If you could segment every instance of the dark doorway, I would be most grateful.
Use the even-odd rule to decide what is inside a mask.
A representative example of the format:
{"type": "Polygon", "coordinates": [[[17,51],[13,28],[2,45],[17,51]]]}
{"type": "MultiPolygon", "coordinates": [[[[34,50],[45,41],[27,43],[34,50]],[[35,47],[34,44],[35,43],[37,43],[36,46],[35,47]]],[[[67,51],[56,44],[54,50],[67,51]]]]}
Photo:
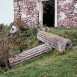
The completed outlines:
{"type": "Polygon", "coordinates": [[[50,27],[54,27],[54,17],[55,19],[54,15],[55,17],[54,13],[55,15],[54,10],[54,5],[55,1],[54,3],[55,0],[50,0],[46,2],[43,2],[43,25],[50,27]]]}

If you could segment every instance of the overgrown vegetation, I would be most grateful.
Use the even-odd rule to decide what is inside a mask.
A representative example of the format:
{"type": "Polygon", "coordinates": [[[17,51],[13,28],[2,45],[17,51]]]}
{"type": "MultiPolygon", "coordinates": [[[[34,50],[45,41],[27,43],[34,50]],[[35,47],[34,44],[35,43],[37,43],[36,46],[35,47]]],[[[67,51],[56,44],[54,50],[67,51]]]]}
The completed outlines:
{"type": "Polygon", "coordinates": [[[66,50],[64,55],[63,53],[62,55],[62,51],[61,53],[55,52],[53,52],[46,54],[39,58],[35,60],[26,62],[18,67],[18,68],[17,70],[17,66],[13,69],[6,72],[1,75],[1,77],[11,77],[9,76],[14,77],[77,77],[77,53],[76,49],[71,49],[73,50],[66,50]]]}
{"type": "Polygon", "coordinates": [[[36,29],[30,30],[32,29],[30,29],[22,23],[20,22],[18,26],[19,27],[19,31],[13,34],[8,33],[11,31],[8,31],[10,27],[7,27],[2,24],[0,26],[0,67],[4,69],[7,68],[8,70],[8,57],[11,56],[15,55],[15,54],[23,52],[23,50],[26,50],[34,47],[38,45],[39,43],[37,39],[36,38],[36,32],[37,34],[36,29]]]}
{"type": "Polygon", "coordinates": [[[0,26],[0,64],[1,68],[5,68],[4,67],[7,69],[8,68],[7,59],[9,56],[9,45],[8,34],[6,30],[4,25],[2,23],[0,26]]]}
{"type": "Polygon", "coordinates": [[[22,51],[23,53],[24,48],[26,50],[30,48],[32,48],[38,45],[38,42],[36,38],[37,31],[36,28],[32,29],[27,26],[24,22],[19,19],[18,19],[16,23],[17,27],[18,25],[19,31],[13,34],[10,34],[11,43],[13,48],[15,49],[19,49],[21,53],[22,51]]]}
{"type": "MultiPolygon", "coordinates": [[[[14,67],[13,68],[12,70],[10,69],[6,72],[3,71],[5,70],[0,67],[0,75],[1,73],[0,77],[11,77],[9,76],[14,77],[76,77],[77,75],[77,70],[76,72],[77,64],[77,54],[76,49],[68,49],[62,52],[58,52],[54,51],[50,53],[43,55],[43,57],[41,57],[35,60],[31,61],[24,62],[14,67]]],[[[24,31],[22,28],[16,33],[11,35],[6,33],[9,32],[7,27],[7,31],[6,28],[3,29],[4,31],[5,32],[0,35],[0,66],[1,64],[1,63],[4,63],[7,68],[6,64],[8,62],[6,62],[9,55],[11,56],[21,52],[19,50],[21,49],[19,47],[23,48],[22,49],[21,53],[24,50],[26,50],[34,47],[38,45],[39,45],[39,41],[38,41],[36,36],[37,32],[37,29],[32,30],[34,31],[28,29],[28,27],[25,27],[24,31]],[[1,55],[3,55],[3,58],[1,58],[1,55]],[[9,53],[9,54],[7,57],[6,55],[9,53]],[[3,61],[4,58],[4,62],[3,62],[1,61],[3,61]]],[[[73,44],[73,45],[77,45],[77,30],[75,29],[58,28],[51,28],[50,32],[54,34],[56,34],[62,36],[71,40],[73,44]]],[[[1,28],[0,32],[2,29],[1,29],[2,27],[0,26],[1,27],[0,30],[1,28]]]]}
{"type": "Polygon", "coordinates": [[[51,28],[51,32],[54,34],[58,35],[71,40],[73,44],[73,45],[77,45],[77,29],[75,29],[69,28],[71,29],[63,28],[51,28]]]}

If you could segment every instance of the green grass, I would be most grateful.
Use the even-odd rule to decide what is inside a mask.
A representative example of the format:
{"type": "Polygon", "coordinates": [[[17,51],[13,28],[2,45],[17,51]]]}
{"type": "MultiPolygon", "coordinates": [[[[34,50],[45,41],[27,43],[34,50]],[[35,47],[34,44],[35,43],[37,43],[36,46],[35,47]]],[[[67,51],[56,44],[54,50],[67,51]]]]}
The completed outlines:
{"type": "Polygon", "coordinates": [[[71,29],[73,28],[68,29],[66,28],[51,28],[51,33],[62,36],[67,36],[64,38],[67,38],[71,40],[73,44],[73,45],[77,45],[77,29],[75,28],[71,29]]]}
{"type": "Polygon", "coordinates": [[[20,65],[17,69],[17,65],[15,68],[14,66],[14,69],[8,71],[3,73],[0,77],[77,77],[77,50],[75,49],[71,49],[64,51],[65,53],[64,55],[63,52],[58,52],[54,51],[50,53],[45,54],[41,57],[35,60],[26,62],[23,63],[21,67],[20,65]]]}
{"type": "MultiPolygon", "coordinates": [[[[25,62],[23,62],[23,63],[16,66],[11,69],[10,69],[6,72],[2,72],[4,73],[0,74],[0,77],[77,77],[77,49],[68,49],[62,52],[59,52],[53,51],[49,53],[45,54],[37,59],[25,62]]],[[[74,36],[75,33],[77,33],[77,30],[75,29],[71,29],[57,28],[51,28],[51,33],[59,35],[64,31],[65,31],[69,32],[71,36],[74,36]]],[[[15,55],[15,52],[14,53],[15,55]]]]}
{"type": "Polygon", "coordinates": [[[74,29],[70,28],[71,29],[65,28],[51,28],[51,33],[59,35],[64,31],[66,31],[70,33],[72,35],[76,33],[77,33],[77,29],[75,27],[74,29]]]}

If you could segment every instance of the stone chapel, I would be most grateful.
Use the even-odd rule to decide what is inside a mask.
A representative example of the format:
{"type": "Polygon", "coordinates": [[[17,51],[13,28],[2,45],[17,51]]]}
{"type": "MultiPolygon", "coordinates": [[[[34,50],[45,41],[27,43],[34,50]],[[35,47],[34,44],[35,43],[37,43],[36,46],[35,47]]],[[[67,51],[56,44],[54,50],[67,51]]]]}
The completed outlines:
{"type": "MultiPolygon", "coordinates": [[[[52,16],[46,15],[47,18],[49,16],[50,18],[51,19],[46,19],[46,21],[44,22],[44,3],[48,2],[50,0],[14,0],[14,24],[18,18],[19,18],[27,24],[28,26],[32,28],[33,27],[35,27],[39,25],[41,26],[46,24],[47,26],[47,23],[45,23],[47,21],[48,23],[52,23],[48,26],[58,27],[62,27],[73,28],[77,28],[77,0],[52,0],[54,3],[54,8],[53,6],[54,11],[53,15],[50,15],[52,16]]],[[[51,8],[50,10],[52,10],[51,8]]],[[[48,13],[49,14],[49,10],[48,13]]]]}

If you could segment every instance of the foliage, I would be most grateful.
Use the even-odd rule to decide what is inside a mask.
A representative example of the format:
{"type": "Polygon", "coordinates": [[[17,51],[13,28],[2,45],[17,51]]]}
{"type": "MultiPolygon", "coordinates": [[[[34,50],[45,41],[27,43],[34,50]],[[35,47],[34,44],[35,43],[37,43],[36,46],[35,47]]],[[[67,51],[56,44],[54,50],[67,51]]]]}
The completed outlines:
{"type": "MultiPolygon", "coordinates": [[[[29,30],[25,31],[27,30],[23,31],[20,31],[20,34],[16,33],[12,35],[10,35],[10,40],[13,42],[10,42],[10,46],[11,50],[10,49],[11,53],[10,51],[11,54],[19,53],[18,49],[19,51],[19,44],[20,42],[20,46],[23,47],[23,50],[26,50],[34,47],[40,44],[40,43],[37,39],[37,34],[36,36],[37,32],[37,29],[39,28],[35,28],[31,33],[31,30],[29,34],[29,30]],[[18,44],[18,42],[19,42],[19,43],[18,44]]],[[[50,31],[51,33],[62,36],[66,38],[68,37],[69,35],[69,39],[72,39],[73,45],[77,45],[77,41],[76,37],[77,33],[76,35],[77,31],[76,29],[72,29],[60,28],[51,28],[50,31]],[[67,37],[65,37],[66,35],[67,37]]]]}
{"type": "Polygon", "coordinates": [[[36,35],[32,35],[28,36],[28,34],[24,32],[19,32],[21,33],[17,33],[13,35],[10,35],[10,42],[12,46],[13,47],[11,47],[13,51],[14,49],[14,51],[18,49],[18,51],[19,49],[21,53],[24,49],[26,50],[34,47],[38,45],[39,43],[36,38],[36,35]]]}
{"type": "Polygon", "coordinates": [[[62,36],[63,37],[70,39],[72,41],[73,45],[77,45],[77,29],[73,29],[72,27],[72,29],[62,28],[51,28],[51,33],[62,36]]]}
{"type": "Polygon", "coordinates": [[[38,46],[39,43],[38,40],[34,39],[29,39],[27,42],[27,49],[30,49],[34,47],[38,46]]]}
{"type": "Polygon", "coordinates": [[[8,68],[6,67],[8,66],[7,59],[9,55],[9,45],[8,34],[6,30],[4,25],[0,25],[0,65],[2,68],[4,67],[8,68]]]}
{"type": "Polygon", "coordinates": [[[25,46],[26,48],[26,39],[25,41],[26,37],[24,34],[25,33],[18,33],[17,31],[17,33],[10,35],[10,42],[12,46],[9,48],[15,49],[13,50],[18,49],[20,50],[21,53],[23,50],[25,46]]]}
{"type": "Polygon", "coordinates": [[[75,39],[70,35],[71,34],[66,31],[63,31],[61,34],[61,36],[68,39],[72,41],[72,43],[73,43],[75,39]]]}
{"type": "MultiPolygon", "coordinates": [[[[31,43],[27,43],[31,40],[33,40],[33,38],[29,40],[26,39],[32,36],[36,35],[37,31],[37,28],[31,29],[21,20],[19,18],[16,23],[17,27],[18,25],[19,31],[14,34],[12,34],[10,35],[10,39],[12,46],[13,50],[15,47],[15,49],[19,49],[21,53],[24,49],[28,49],[28,47],[30,48],[35,47],[31,45],[35,42],[35,41],[31,43]],[[29,46],[29,45],[30,45],[31,46],[29,46]]],[[[35,40],[35,39],[34,38],[34,40],[35,40]]]]}
{"type": "MultiPolygon", "coordinates": [[[[11,77],[9,76],[14,77],[77,77],[77,69],[76,71],[77,67],[77,49],[69,49],[67,50],[66,50],[62,52],[56,52],[56,51],[43,55],[43,57],[38,58],[38,59],[22,63],[22,64],[15,67],[13,67],[15,68],[6,72],[1,75],[0,76],[1,77],[11,77]]],[[[67,39],[69,35],[70,36],[74,38],[75,39],[77,38],[77,31],[76,29],[72,29],[58,28],[51,28],[51,33],[59,35],[62,35],[63,37],[67,37],[67,39]],[[63,35],[62,34],[63,32],[63,35]]],[[[39,44],[39,43],[36,38],[36,34],[32,35],[31,35],[25,38],[24,38],[26,42],[27,46],[27,48],[31,48],[34,47],[39,44]]],[[[19,34],[15,34],[13,35],[12,36],[13,40],[17,41],[15,40],[19,37],[17,35],[19,34]]],[[[24,32],[24,30],[21,34],[23,35],[23,33],[25,37],[26,35],[24,32]]],[[[14,51],[15,55],[18,51],[14,51]]],[[[74,40],[74,44],[76,41],[76,40],[74,40]]],[[[3,72],[3,71],[4,70],[0,71],[3,72]]],[[[14,45],[16,46],[15,43],[14,45]]],[[[19,39],[18,41],[20,41],[19,39]]]]}
{"type": "Polygon", "coordinates": [[[10,35],[10,39],[12,40],[10,40],[12,44],[12,47],[16,49],[19,49],[21,53],[23,50],[24,49],[25,49],[27,45],[26,44],[26,37],[30,36],[30,32],[28,27],[26,26],[25,25],[25,24],[22,20],[18,19],[17,18],[16,25],[17,27],[18,25],[19,31],[17,33],[13,34],[10,35]]]}
{"type": "Polygon", "coordinates": [[[0,73],[3,73],[4,71],[5,70],[0,67],[0,73]]]}

